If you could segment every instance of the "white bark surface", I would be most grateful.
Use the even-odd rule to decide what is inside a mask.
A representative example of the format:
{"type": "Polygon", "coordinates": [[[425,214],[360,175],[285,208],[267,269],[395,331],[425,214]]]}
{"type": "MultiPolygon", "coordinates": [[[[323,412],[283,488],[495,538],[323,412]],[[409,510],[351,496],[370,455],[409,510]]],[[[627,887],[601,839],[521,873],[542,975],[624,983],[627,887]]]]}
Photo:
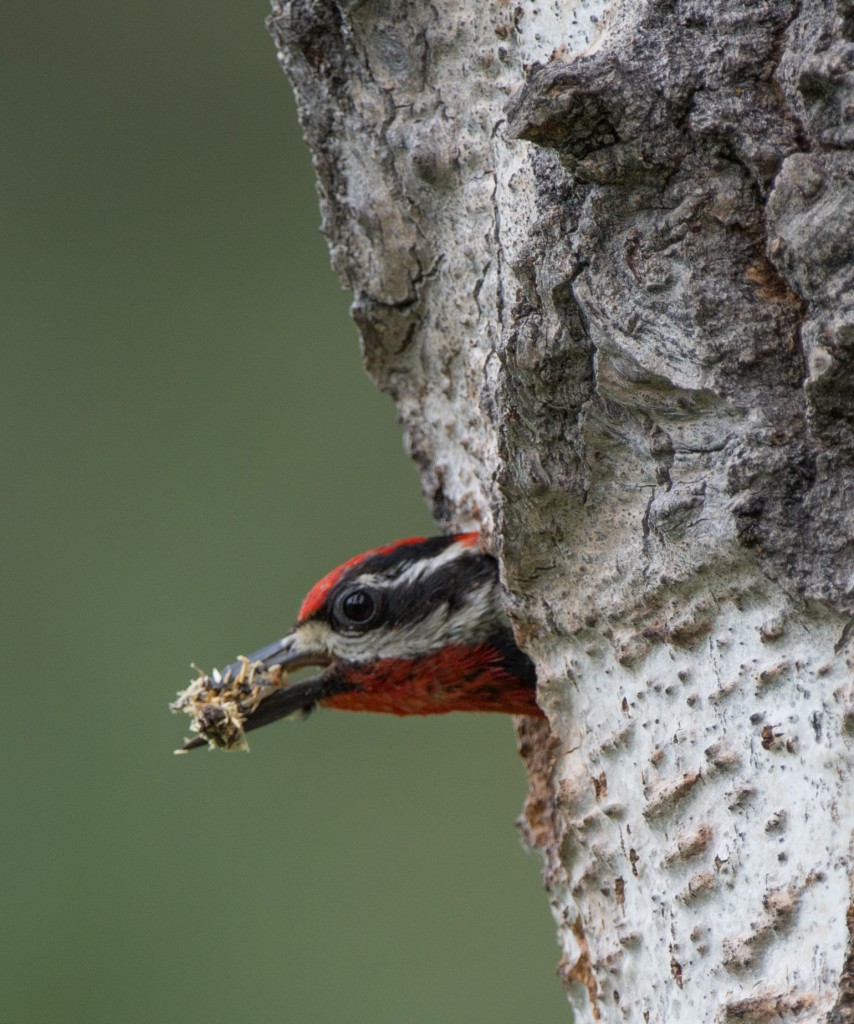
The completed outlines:
{"type": "Polygon", "coordinates": [[[854,697],[848,627],[854,596],[854,2],[847,0],[550,0],[546,3],[293,0],[275,4],[270,24],[312,149],[334,266],[353,296],[368,371],[397,401],[405,435],[439,522],[448,528],[481,528],[502,558],[510,610],[521,642],[535,659],[552,733],[529,720],[518,725],[532,786],[523,831],[545,856],[545,876],[563,948],[562,972],[578,1021],[664,1022],[854,1021],[852,872],[854,697]]]}

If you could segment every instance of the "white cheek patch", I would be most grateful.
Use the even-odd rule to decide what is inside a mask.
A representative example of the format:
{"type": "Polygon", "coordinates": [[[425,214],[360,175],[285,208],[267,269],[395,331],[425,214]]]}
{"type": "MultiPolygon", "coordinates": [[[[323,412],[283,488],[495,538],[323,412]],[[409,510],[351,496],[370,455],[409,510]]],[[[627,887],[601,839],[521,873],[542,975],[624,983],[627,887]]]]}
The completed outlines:
{"type": "Polygon", "coordinates": [[[393,627],[380,626],[361,634],[348,635],[335,632],[326,627],[326,651],[337,658],[357,663],[363,663],[381,659],[412,659],[429,653],[444,646],[462,643],[473,645],[484,641],[495,632],[496,623],[504,622],[503,609],[498,605],[497,588],[489,582],[472,591],[465,606],[450,613],[447,605],[441,605],[427,616],[409,625],[404,624],[393,627]]]}
{"type": "Polygon", "coordinates": [[[326,654],[335,656],[334,646],[336,635],[328,624],[324,622],[311,620],[296,628],[295,636],[294,652],[301,655],[326,654]]]}

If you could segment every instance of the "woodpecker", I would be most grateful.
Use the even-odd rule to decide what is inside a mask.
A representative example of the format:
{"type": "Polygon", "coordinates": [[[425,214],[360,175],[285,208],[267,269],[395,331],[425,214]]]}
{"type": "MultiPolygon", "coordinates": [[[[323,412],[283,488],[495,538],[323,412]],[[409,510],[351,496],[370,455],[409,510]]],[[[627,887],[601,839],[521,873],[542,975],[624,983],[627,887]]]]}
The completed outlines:
{"type": "MultiPolygon", "coordinates": [[[[248,661],[266,672],[316,666],[323,672],[282,687],[263,699],[243,724],[247,731],[299,712],[310,712],[315,706],[401,715],[426,715],[460,711],[488,711],[542,717],[535,699],[536,670],[530,658],[517,647],[502,601],[497,561],[482,549],[477,532],[447,536],[405,539],[358,555],[324,576],[305,597],[292,630],[285,637],[214,674],[214,680],[236,678],[248,661]]],[[[204,745],[204,738],[189,739],[183,749],[204,745]]]]}

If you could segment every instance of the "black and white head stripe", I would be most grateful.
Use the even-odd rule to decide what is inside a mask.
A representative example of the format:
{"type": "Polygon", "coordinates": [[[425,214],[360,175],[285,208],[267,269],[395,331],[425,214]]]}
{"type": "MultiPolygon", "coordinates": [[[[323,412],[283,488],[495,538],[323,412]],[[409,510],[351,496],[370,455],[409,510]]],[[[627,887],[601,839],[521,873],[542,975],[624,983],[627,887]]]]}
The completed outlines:
{"type": "Polygon", "coordinates": [[[478,644],[510,630],[501,603],[497,561],[474,544],[470,535],[459,537],[438,537],[379,551],[345,568],[308,617],[299,623],[297,631],[311,646],[321,646],[335,657],[357,662],[396,657],[416,657],[452,643],[478,644]]]}

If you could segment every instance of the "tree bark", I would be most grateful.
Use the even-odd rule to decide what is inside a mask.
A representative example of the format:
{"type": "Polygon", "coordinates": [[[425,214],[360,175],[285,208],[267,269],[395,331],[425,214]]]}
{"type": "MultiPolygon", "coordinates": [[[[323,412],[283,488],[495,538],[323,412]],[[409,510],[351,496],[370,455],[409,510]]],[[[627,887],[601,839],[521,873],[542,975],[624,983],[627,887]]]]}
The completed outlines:
{"type": "Polygon", "coordinates": [[[550,0],[538,5],[494,1],[293,0],[274,4],[270,23],[315,161],[324,225],[337,273],[352,292],[368,371],[393,397],[436,518],[446,529],[480,528],[502,561],[508,604],[521,643],[535,659],[550,730],[522,720],[517,728],[532,784],[523,831],[545,856],[545,880],[563,947],[562,974],[579,1022],[854,1022],[854,694],[850,627],[854,592],[854,0],[550,0]]]}

